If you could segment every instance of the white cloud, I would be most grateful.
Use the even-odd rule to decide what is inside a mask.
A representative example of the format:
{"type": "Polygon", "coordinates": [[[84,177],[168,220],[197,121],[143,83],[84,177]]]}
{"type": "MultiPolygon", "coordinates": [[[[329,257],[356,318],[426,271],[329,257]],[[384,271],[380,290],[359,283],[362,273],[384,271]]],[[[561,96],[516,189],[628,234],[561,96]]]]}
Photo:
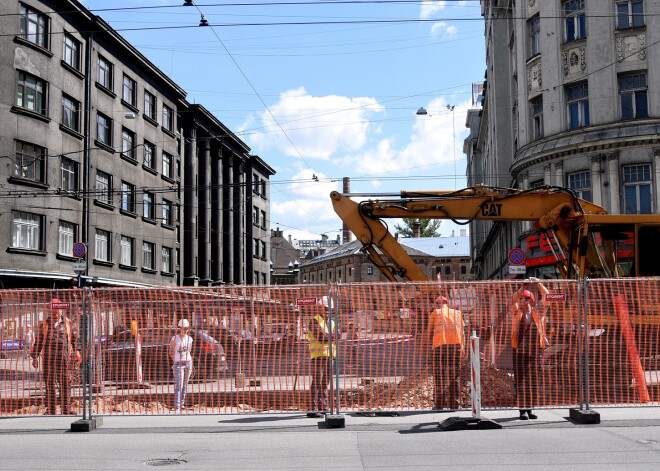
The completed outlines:
{"type": "Polygon", "coordinates": [[[377,112],[382,112],[383,108],[374,98],[362,97],[353,98],[334,95],[316,97],[308,94],[304,88],[300,87],[281,94],[278,102],[269,107],[270,113],[266,110],[255,120],[246,123],[241,127],[249,136],[249,143],[257,152],[264,153],[270,149],[278,150],[291,157],[302,155],[305,159],[326,159],[339,152],[353,152],[359,149],[366,143],[370,125],[368,121],[370,116],[377,112]],[[262,123],[263,128],[259,128],[255,121],[262,123]],[[248,129],[248,123],[253,130],[248,129]]]}
{"type": "Polygon", "coordinates": [[[410,140],[401,148],[396,148],[396,143],[389,139],[382,139],[374,148],[352,155],[353,165],[356,174],[374,175],[376,177],[393,173],[404,175],[437,174],[441,172],[454,172],[448,164],[454,163],[455,158],[462,158],[462,141],[459,136],[464,130],[464,119],[465,111],[468,107],[468,103],[456,106],[453,112],[447,109],[447,102],[445,98],[439,98],[430,102],[426,107],[429,114],[425,116],[418,116],[411,130],[410,140]]]}
{"type": "Polygon", "coordinates": [[[437,22],[432,25],[431,31],[431,37],[444,40],[456,38],[458,35],[458,30],[456,27],[445,22],[437,22]]]}
{"type": "Polygon", "coordinates": [[[447,1],[435,0],[424,0],[420,8],[420,17],[424,19],[428,18],[444,9],[447,5],[447,1]]]}
{"type": "Polygon", "coordinates": [[[299,234],[296,238],[310,239],[310,233],[318,236],[323,233],[331,231],[339,231],[341,223],[333,209],[330,197],[331,191],[341,190],[341,183],[336,181],[329,181],[324,174],[310,169],[305,169],[290,177],[291,182],[281,191],[271,186],[271,207],[270,207],[272,226],[280,225],[286,233],[299,234]],[[314,176],[319,180],[315,181],[314,176]]]}

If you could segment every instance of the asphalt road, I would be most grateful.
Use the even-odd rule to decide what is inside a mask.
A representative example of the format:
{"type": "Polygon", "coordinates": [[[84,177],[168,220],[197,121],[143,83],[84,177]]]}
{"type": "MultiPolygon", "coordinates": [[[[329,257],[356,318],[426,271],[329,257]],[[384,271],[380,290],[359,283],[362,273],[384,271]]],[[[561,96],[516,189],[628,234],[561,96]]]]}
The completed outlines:
{"type": "Polygon", "coordinates": [[[71,418],[61,417],[0,418],[0,459],[2,469],[11,470],[117,470],[158,468],[183,470],[191,469],[331,469],[354,470],[381,469],[577,469],[660,470],[660,408],[600,409],[601,424],[586,425],[570,422],[567,409],[539,410],[539,420],[519,421],[515,411],[487,411],[482,415],[503,426],[500,430],[443,431],[438,424],[456,413],[411,413],[393,417],[365,417],[347,414],[344,428],[327,428],[323,419],[311,419],[295,414],[276,414],[205,416],[104,416],[102,425],[92,432],[70,433],[71,418]]]}

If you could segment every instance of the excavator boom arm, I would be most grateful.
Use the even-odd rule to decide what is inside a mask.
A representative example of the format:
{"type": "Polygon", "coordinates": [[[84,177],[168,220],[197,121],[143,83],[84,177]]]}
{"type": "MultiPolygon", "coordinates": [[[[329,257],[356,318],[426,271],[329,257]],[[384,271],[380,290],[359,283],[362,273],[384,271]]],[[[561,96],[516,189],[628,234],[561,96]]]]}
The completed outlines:
{"type": "Polygon", "coordinates": [[[350,195],[332,192],[331,197],[334,210],[362,244],[365,251],[389,280],[396,281],[396,275],[412,281],[427,281],[428,278],[389,231],[382,218],[449,219],[462,224],[475,220],[512,221],[532,221],[539,230],[554,230],[561,245],[566,248],[570,243],[570,227],[585,214],[605,214],[604,208],[579,198],[569,189],[554,187],[546,187],[530,190],[516,190],[478,186],[456,191],[428,191],[402,192],[399,199],[385,199],[356,202],[350,199],[350,195]]]}

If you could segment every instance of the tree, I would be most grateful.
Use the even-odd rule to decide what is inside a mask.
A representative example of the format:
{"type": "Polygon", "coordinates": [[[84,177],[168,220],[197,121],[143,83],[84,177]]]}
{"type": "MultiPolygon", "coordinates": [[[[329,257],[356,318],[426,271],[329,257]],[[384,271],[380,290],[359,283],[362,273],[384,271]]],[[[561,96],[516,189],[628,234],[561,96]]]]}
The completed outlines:
{"type": "Polygon", "coordinates": [[[413,229],[413,225],[416,221],[420,223],[420,237],[440,237],[440,231],[439,231],[442,221],[435,219],[427,219],[403,218],[403,227],[395,223],[395,228],[398,234],[402,237],[406,237],[410,238],[414,237],[413,229]]]}

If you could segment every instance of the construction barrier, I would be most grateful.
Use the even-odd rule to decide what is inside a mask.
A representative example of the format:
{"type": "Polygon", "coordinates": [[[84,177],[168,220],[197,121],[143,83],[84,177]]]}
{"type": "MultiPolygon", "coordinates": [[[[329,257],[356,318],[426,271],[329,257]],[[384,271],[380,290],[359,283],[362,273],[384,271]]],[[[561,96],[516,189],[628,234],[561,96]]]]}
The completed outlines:
{"type": "Polygon", "coordinates": [[[182,413],[193,414],[292,412],[313,410],[309,389],[317,362],[311,361],[308,334],[318,316],[330,315],[338,329],[330,334],[337,347],[327,392],[328,407],[340,412],[415,411],[462,408],[505,409],[553,407],[644,405],[659,405],[660,322],[658,284],[654,279],[585,280],[543,280],[547,293],[537,284],[520,281],[409,283],[378,283],[162,289],[111,288],[58,290],[0,290],[2,353],[0,360],[0,415],[81,414],[86,404],[94,415],[127,414],[174,414],[174,374],[168,348],[180,319],[187,319],[191,326],[193,368],[182,413]],[[438,295],[446,296],[449,306],[462,312],[466,343],[457,376],[442,385],[446,393],[456,380],[459,385],[459,403],[436,405],[433,360],[428,321],[438,295]],[[512,306],[526,289],[533,295],[535,315],[543,317],[544,341],[534,348],[530,316],[521,329],[513,321],[512,306]],[[71,336],[72,351],[49,353],[53,346],[40,343],[47,317],[54,312],[66,314],[71,332],[57,324],[59,335],[71,336]],[[481,392],[477,402],[473,401],[469,344],[472,333],[477,337],[481,392]],[[70,402],[57,395],[60,383],[70,384],[70,402]],[[26,351],[26,344],[41,348],[42,353],[26,351]],[[512,335],[520,340],[517,350],[512,350],[512,335]],[[34,340],[27,334],[31,325],[34,340]]]}

